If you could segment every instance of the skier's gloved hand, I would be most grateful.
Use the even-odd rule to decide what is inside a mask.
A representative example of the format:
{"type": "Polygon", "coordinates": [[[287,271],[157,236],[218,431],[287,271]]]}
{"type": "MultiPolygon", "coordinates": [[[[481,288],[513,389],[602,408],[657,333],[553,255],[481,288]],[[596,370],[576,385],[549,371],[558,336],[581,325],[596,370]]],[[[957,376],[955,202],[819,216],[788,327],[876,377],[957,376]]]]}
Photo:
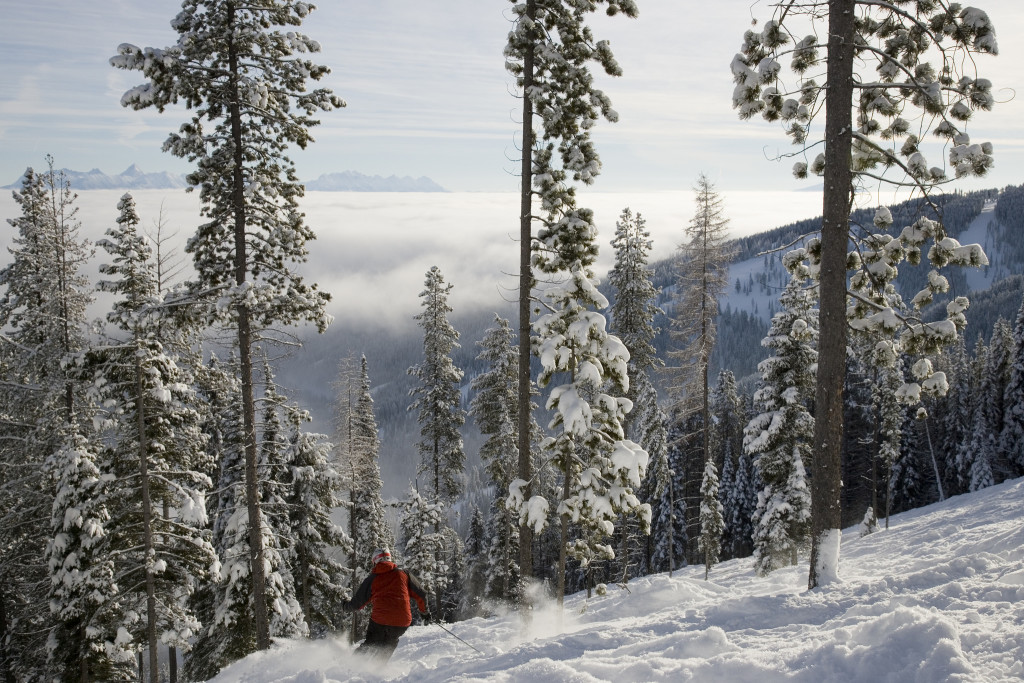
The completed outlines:
{"type": "Polygon", "coordinates": [[[431,622],[431,616],[429,612],[422,612],[421,617],[422,623],[425,625],[429,625],[431,622]]]}

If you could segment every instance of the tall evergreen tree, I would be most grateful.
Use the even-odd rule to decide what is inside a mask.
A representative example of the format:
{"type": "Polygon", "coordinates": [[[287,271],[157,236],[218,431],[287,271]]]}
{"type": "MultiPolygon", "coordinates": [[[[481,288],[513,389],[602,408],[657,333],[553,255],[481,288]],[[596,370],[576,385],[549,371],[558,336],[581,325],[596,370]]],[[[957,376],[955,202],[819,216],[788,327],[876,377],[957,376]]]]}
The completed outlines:
{"type": "MultiPolygon", "coordinates": [[[[658,405],[658,397],[650,374],[665,363],[657,356],[653,341],[659,331],[654,325],[655,316],[664,313],[655,303],[660,290],[653,285],[652,278],[654,272],[647,264],[653,244],[643,218],[626,208],[620,216],[611,245],[615,250],[615,262],[608,279],[616,294],[611,309],[611,329],[622,341],[629,353],[627,369],[629,387],[626,396],[634,406],[626,416],[623,427],[626,436],[644,448],[652,460],[664,457],[666,432],[664,413],[658,405]]],[[[641,548],[647,545],[649,534],[641,535],[634,520],[624,516],[620,525],[619,573],[624,581],[646,564],[646,553],[641,553],[641,548]]],[[[638,491],[642,502],[651,503],[649,477],[638,491]]]]}
{"type": "MultiPolygon", "coordinates": [[[[464,486],[465,453],[460,428],[464,425],[466,413],[460,406],[463,371],[454,365],[451,354],[458,345],[459,334],[448,321],[448,315],[452,310],[447,303],[452,284],[446,284],[439,268],[433,265],[426,275],[425,289],[421,292],[423,311],[415,317],[424,333],[424,361],[408,370],[420,383],[409,392],[415,399],[408,409],[418,410],[421,438],[418,447],[421,459],[418,472],[425,477],[432,500],[440,505],[450,504],[462,493],[464,486]]],[[[460,555],[461,540],[453,533],[447,533],[447,520],[437,517],[432,537],[436,545],[428,544],[436,550],[435,566],[429,573],[434,582],[435,612],[451,616],[450,601],[445,599],[450,580],[449,572],[453,559],[460,555]]]]}
{"type": "Polygon", "coordinates": [[[51,520],[52,533],[45,554],[50,573],[49,603],[55,619],[47,644],[48,664],[53,679],[61,681],[124,680],[129,676],[135,656],[131,636],[123,624],[127,621],[126,609],[120,598],[113,557],[104,546],[108,531],[109,512],[108,477],[103,476],[89,442],[81,434],[73,433],[68,436],[68,446],[49,458],[46,467],[54,481],[56,493],[51,520]]]}
{"type": "MultiPolygon", "coordinates": [[[[885,233],[892,218],[876,217],[876,228],[851,229],[851,214],[859,178],[875,185],[910,186],[927,198],[953,172],[956,176],[983,175],[992,164],[991,143],[972,144],[965,128],[976,110],[990,110],[994,102],[991,82],[974,74],[975,55],[998,52],[993,27],[984,11],[939,2],[875,3],[868,0],[827,0],[805,4],[781,3],[761,31],[749,30],[731,68],[736,85],[732,102],[743,120],[759,114],[768,121],[781,121],[787,135],[807,153],[820,142],[810,138],[814,118],[824,116],[823,151],[809,164],[801,160],[792,169],[799,179],[811,173],[824,177],[822,233],[801,256],[809,257],[820,286],[820,343],[815,402],[812,544],[808,582],[810,589],[838,580],[841,512],[841,452],[843,440],[843,382],[846,360],[848,317],[857,325],[890,332],[906,322],[905,332],[890,357],[905,352],[913,356],[933,354],[956,338],[965,323],[962,313],[968,302],[960,296],[947,308],[947,320],[924,323],[918,310],[948,288],[948,281],[936,271],[947,264],[976,265],[987,263],[979,246],[963,247],[947,235],[942,223],[923,216],[895,239],[885,233]],[[886,302],[884,293],[904,258],[916,264],[925,253],[933,270],[924,289],[913,298],[914,311],[903,317],[886,302]],[[932,133],[940,140],[939,154],[948,154],[948,169],[929,164],[922,149],[932,133]],[[870,289],[873,296],[857,295],[851,303],[846,300],[849,267],[856,271],[850,280],[853,290],[870,289]],[[788,57],[794,79],[783,73],[783,59],[788,57]],[[859,243],[854,252],[847,253],[851,238],[859,243]]],[[[916,398],[919,391],[942,394],[944,381],[925,376],[903,390],[905,399],[916,398]]]]}
{"type": "Polygon", "coordinates": [[[111,515],[106,551],[117,560],[117,572],[129,613],[145,616],[130,628],[136,646],[146,650],[145,665],[150,682],[158,681],[158,642],[186,650],[200,625],[186,602],[196,585],[217,577],[220,562],[203,532],[207,524],[205,496],[213,484],[203,471],[205,442],[189,373],[177,363],[171,348],[185,335],[161,305],[156,267],[148,241],[138,232],[139,220],[131,194],[121,197],[116,227],[107,230],[107,238],[98,242],[112,260],[101,265],[98,288],[117,297],[107,318],[124,340],[115,339],[89,350],[80,371],[93,389],[95,404],[104,406],[102,441],[105,473],[113,478],[107,490],[111,515]]]}
{"type": "Polygon", "coordinates": [[[705,580],[707,580],[712,566],[719,561],[721,550],[721,539],[724,528],[723,508],[719,500],[719,481],[714,460],[709,458],[705,463],[705,468],[701,486],[700,526],[701,530],[698,547],[703,555],[705,570],[705,580]]]}
{"type": "Polygon", "coordinates": [[[729,498],[730,506],[726,511],[727,516],[725,522],[732,545],[730,550],[732,557],[748,557],[754,553],[754,532],[758,497],[764,486],[752,456],[743,451],[737,458],[737,465],[729,498]]]}
{"type": "Polygon", "coordinates": [[[428,597],[433,595],[434,611],[435,615],[440,615],[440,597],[448,585],[449,575],[445,555],[445,539],[441,529],[444,522],[444,512],[442,503],[427,501],[411,485],[406,499],[402,502],[403,514],[400,524],[401,528],[401,559],[404,567],[410,571],[419,581],[428,597]]]}
{"type": "Polygon", "coordinates": [[[488,575],[488,563],[489,546],[485,535],[486,531],[483,516],[479,508],[474,507],[471,517],[469,530],[465,545],[465,561],[466,569],[463,579],[459,582],[462,587],[463,601],[461,611],[469,618],[481,615],[486,591],[488,575]]]}
{"type": "Polygon", "coordinates": [[[758,364],[763,379],[754,399],[754,418],[747,424],[744,448],[752,456],[764,487],[759,495],[755,513],[754,546],[755,565],[759,574],[764,575],[783,566],[797,564],[798,552],[807,545],[810,520],[810,498],[806,480],[805,461],[809,460],[814,419],[808,409],[813,378],[813,369],[817,359],[814,344],[816,333],[811,296],[803,287],[803,279],[793,276],[779,300],[783,309],[773,317],[770,331],[762,343],[775,354],[758,364]]]}
{"type": "Polygon", "coordinates": [[[448,321],[448,315],[452,311],[447,302],[453,285],[445,283],[444,278],[438,267],[432,266],[426,275],[425,289],[421,293],[423,312],[415,316],[424,334],[424,360],[409,371],[420,383],[409,392],[415,399],[409,410],[417,410],[421,433],[418,449],[421,457],[419,473],[425,475],[429,493],[438,501],[449,504],[462,493],[465,462],[462,436],[459,431],[465,420],[465,412],[460,408],[462,371],[453,364],[451,353],[458,347],[459,334],[448,321]]]}
{"type": "Polygon", "coordinates": [[[186,655],[184,673],[189,680],[205,680],[213,677],[225,666],[252,651],[255,644],[254,626],[249,605],[251,582],[248,569],[247,526],[245,503],[243,424],[238,396],[239,386],[236,357],[222,361],[214,354],[197,378],[199,393],[208,409],[204,414],[203,432],[208,436],[208,449],[216,464],[214,493],[207,501],[208,514],[212,528],[212,543],[222,563],[221,580],[200,587],[194,600],[194,608],[203,626],[195,641],[192,651],[186,655]]]}
{"type": "Polygon", "coordinates": [[[959,457],[962,467],[967,471],[969,491],[976,491],[1001,481],[999,462],[999,439],[1002,432],[1004,411],[1003,400],[1009,374],[1009,354],[1012,343],[1012,334],[1004,319],[1000,318],[993,328],[990,344],[982,351],[980,338],[975,360],[976,372],[970,435],[968,440],[962,445],[959,457]]]}
{"type": "MultiPolygon", "coordinates": [[[[613,560],[615,551],[605,541],[613,532],[618,514],[634,515],[640,520],[642,532],[647,534],[651,509],[635,497],[647,468],[649,456],[638,444],[625,438],[621,422],[633,405],[622,396],[628,388],[628,352],[620,340],[606,330],[606,318],[599,311],[608,307],[608,301],[597,289],[598,282],[592,270],[597,251],[591,212],[582,209],[580,220],[564,217],[540,234],[544,247],[537,260],[540,270],[567,278],[545,290],[550,312],[539,317],[533,326],[537,332],[536,351],[542,366],[538,384],[545,388],[556,376],[564,382],[551,388],[546,407],[554,413],[549,428],[556,434],[543,445],[562,476],[562,499],[555,510],[560,519],[562,535],[557,592],[560,605],[564,595],[566,558],[571,555],[585,570],[593,560],[613,560]],[[569,541],[568,534],[570,522],[578,527],[581,537],[569,541]]],[[[523,496],[527,482],[517,478],[512,485],[512,495],[521,510],[525,505],[527,519],[539,530],[546,522],[549,502],[532,497],[528,503],[523,496]]]]}
{"type": "Polygon", "coordinates": [[[944,458],[944,487],[948,495],[954,495],[968,491],[969,474],[959,455],[962,445],[969,440],[971,427],[972,392],[970,364],[965,348],[964,341],[961,336],[950,352],[947,373],[950,378],[950,389],[946,398],[947,407],[942,425],[943,430],[940,448],[944,458]]]}
{"type": "MultiPolygon", "coordinates": [[[[509,509],[505,493],[518,471],[518,368],[514,334],[508,321],[495,315],[495,324],[487,330],[483,339],[478,343],[481,349],[477,359],[487,364],[487,368],[473,380],[471,387],[476,392],[471,405],[471,414],[485,440],[480,449],[480,457],[495,491],[488,527],[489,544],[486,550],[488,560],[487,581],[487,596],[493,599],[517,601],[519,597],[519,519],[515,511],[509,509]]],[[[534,441],[539,433],[539,426],[531,419],[534,441]]]]}
{"type": "MultiPolygon", "coordinates": [[[[255,398],[252,361],[253,328],[311,320],[322,332],[328,321],[324,308],[328,296],[302,281],[293,265],[306,259],[306,242],[314,237],[297,205],[304,190],[285,151],[292,143],[304,149],[311,139],[309,129],[318,123],[311,115],[345,105],[326,88],[307,89],[307,80],[319,81],[330,70],[302,56],[320,51],[320,44],[295,30],[314,6],[296,1],[257,0],[242,5],[233,0],[185,0],[172,25],[180,37],[175,45],[162,50],[122,44],[110,63],[117,68],[140,71],[147,81],[123,94],[122,105],[136,109],[157,107],[158,111],[180,101],[195,112],[192,118],[165,142],[164,149],[198,164],[188,181],[200,189],[204,215],[209,218],[189,243],[199,281],[196,290],[230,300],[229,306],[210,307],[211,316],[236,328],[240,371],[248,519],[259,519],[255,398]]],[[[263,541],[258,525],[249,525],[250,574],[254,596],[255,649],[267,649],[270,644],[270,624],[266,610],[267,582],[263,541]]]]}
{"type": "Polygon", "coordinates": [[[47,596],[53,573],[43,559],[48,539],[53,539],[54,483],[49,477],[46,462],[56,454],[82,451],[95,457],[95,450],[78,442],[91,431],[91,416],[83,405],[82,388],[70,379],[64,368],[64,359],[86,347],[86,307],[92,300],[92,289],[81,270],[92,251],[79,234],[76,199],[64,174],[54,170],[52,157],[47,157],[48,170],[38,174],[29,167],[13,196],[22,211],[19,217],[7,220],[15,231],[9,250],[14,260],[0,271],[0,431],[0,604],[6,617],[0,627],[0,637],[11,655],[5,662],[6,672],[18,680],[37,680],[46,675],[75,675],[88,663],[80,646],[72,644],[62,653],[79,660],[64,660],[70,669],[47,671],[47,637],[62,606],[58,595],[52,604],[47,596]]]}
{"type": "Polygon", "coordinates": [[[743,533],[749,529],[749,524],[741,524],[734,530],[728,520],[732,518],[734,510],[743,499],[744,494],[737,490],[739,459],[743,452],[743,430],[747,422],[743,402],[737,391],[736,381],[732,371],[723,369],[719,373],[715,387],[712,393],[710,407],[713,418],[711,433],[712,459],[716,464],[721,462],[720,491],[720,501],[723,507],[722,555],[725,560],[733,556],[734,532],[743,533]]]}
{"type": "MultiPolygon", "coordinates": [[[[872,403],[875,428],[875,460],[882,470],[880,479],[884,484],[884,506],[879,506],[876,500],[871,504],[877,516],[882,508],[885,515],[885,529],[889,524],[889,518],[892,512],[897,460],[899,462],[906,417],[906,411],[899,401],[899,387],[904,383],[902,359],[898,359],[895,365],[883,364],[876,370],[875,380],[872,384],[872,403]]],[[[904,460],[901,473],[908,478],[907,485],[911,484],[910,478],[914,472],[909,461],[904,460]]]]}
{"type": "Polygon", "coordinates": [[[686,511],[687,503],[683,496],[686,460],[685,454],[686,442],[684,435],[691,427],[685,423],[699,419],[692,414],[688,419],[675,413],[669,429],[664,458],[654,461],[652,467],[654,471],[650,474],[657,482],[652,513],[652,529],[653,547],[650,568],[652,572],[667,571],[671,577],[674,570],[686,565],[689,540],[686,511]]]}
{"type": "Polygon", "coordinates": [[[297,594],[309,633],[314,637],[321,637],[334,628],[334,607],[346,597],[343,585],[344,567],[334,556],[337,550],[352,554],[352,539],[331,518],[332,512],[340,506],[340,476],[329,460],[331,446],[323,435],[304,432],[302,424],[309,421],[309,414],[290,405],[287,411],[288,462],[290,469],[290,488],[285,494],[291,543],[291,559],[297,594]]]}
{"type": "Polygon", "coordinates": [[[1010,381],[1015,343],[1013,330],[1004,318],[1000,317],[994,325],[991,336],[988,359],[979,389],[981,397],[981,417],[991,436],[987,447],[995,484],[1004,481],[1012,470],[1012,466],[1003,458],[1000,443],[1006,420],[1006,414],[1010,407],[1005,401],[1006,391],[1010,381]]]}
{"type": "MultiPolygon", "coordinates": [[[[295,407],[287,405],[287,399],[276,384],[268,358],[263,357],[263,391],[259,400],[263,408],[263,418],[260,425],[258,472],[261,480],[259,494],[261,502],[259,523],[263,536],[263,544],[266,561],[266,592],[272,637],[295,637],[308,635],[308,613],[304,612],[300,599],[296,569],[311,569],[300,564],[300,559],[316,561],[308,544],[311,539],[307,536],[304,558],[296,554],[296,538],[293,533],[299,524],[302,511],[289,505],[289,497],[295,493],[295,475],[301,475],[293,459],[300,454],[285,428],[285,422],[293,422],[285,416],[295,410],[296,429],[305,418],[295,407]]],[[[309,510],[324,515],[324,501],[307,501],[321,510],[309,510]]],[[[329,577],[325,586],[330,592],[333,588],[329,577]]]]}
{"type": "MultiPolygon", "coordinates": [[[[590,185],[600,170],[600,161],[590,137],[590,129],[600,116],[612,121],[618,120],[607,95],[594,87],[589,62],[596,62],[609,76],[622,73],[606,41],[596,41],[585,21],[588,14],[606,1],[608,15],[638,16],[634,0],[600,0],[583,4],[566,0],[512,0],[515,21],[505,49],[506,68],[516,77],[522,99],[518,325],[518,423],[519,479],[525,483],[524,496],[532,499],[534,476],[530,439],[531,409],[531,305],[535,283],[533,264],[535,237],[533,230],[535,194],[549,217],[547,224],[576,214],[573,191],[568,189],[568,203],[560,196],[562,183],[571,174],[574,180],[590,185]],[[540,116],[541,131],[534,130],[534,115],[540,116]],[[561,164],[554,161],[556,143],[561,164]]],[[[520,565],[525,577],[533,577],[533,529],[525,519],[521,524],[520,565]]]]}
{"type": "MultiPolygon", "coordinates": [[[[388,522],[381,494],[383,485],[379,465],[380,444],[367,361],[363,355],[357,375],[354,366],[354,358],[342,359],[337,387],[336,461],[344,507],[348,514],[348,533],[351,543],[346,570],[348,592],[354,591],[359,584],[359,576],[372,569],[372,557],[377,548],[395,549],[394,535],[388,522]]],[[[362,631],[363,614],[354,611],[348,633],[353,642],[362,631]]]]}

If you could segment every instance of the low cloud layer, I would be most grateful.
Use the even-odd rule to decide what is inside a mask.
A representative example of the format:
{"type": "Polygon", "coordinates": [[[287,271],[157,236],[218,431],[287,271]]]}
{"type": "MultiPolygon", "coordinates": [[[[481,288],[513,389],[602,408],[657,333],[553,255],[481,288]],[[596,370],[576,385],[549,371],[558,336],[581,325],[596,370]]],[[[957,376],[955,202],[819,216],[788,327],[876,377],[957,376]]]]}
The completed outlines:
{"type": "MultiPolygon", "coordinates": [[[[318,238],[309,244],[309,261],[301,267],[307,278],[332,295],[330,312],[339,319],[369,327],[397,329],[412,325],[412,317],[418,312],[426,271],[436,264],[453,287],[450,303],[457,313],[483,308],[499,308],[516,297],[516,270],[518,266],[518,195],[511,193],[340,193],[318,192],[307,194],[301,205],[318,238]]],[[[644,215],[654,243],[653,260],[670,257],[685,238],[684,229],[694,211],[692,192],[654,193],[595,193],[582,195],[581,204],[595,209],[601,252],[597,269],[603,274],[612,264],[614,254],[610,245],[617,219],[625,206],[644,215]]],[[[820,214],[820,194],[813,192],[774,193],[762,192],[724,192],[725,210],[733,236],[749,234],[820,214]]],[[[146,190],[133,193],[144,228],[151,229],[161,218],[181,259],[188,260],[183,247],[200,222],[198,195],[177,191],[146,190]]],[[[83,236],[95,242],[114,222],[121,191],[93,191],[80,193],[77,203],[83,236]]],[[[9,193],[0,198],[0,212],[5,220],[21,213],[9,193]]],[[[13,229],[8,226],[0,235],[0,247],[10,246],[13,229]]],[[[106,253],[99,251],[89,272],[93,278],[106,253]]]]}

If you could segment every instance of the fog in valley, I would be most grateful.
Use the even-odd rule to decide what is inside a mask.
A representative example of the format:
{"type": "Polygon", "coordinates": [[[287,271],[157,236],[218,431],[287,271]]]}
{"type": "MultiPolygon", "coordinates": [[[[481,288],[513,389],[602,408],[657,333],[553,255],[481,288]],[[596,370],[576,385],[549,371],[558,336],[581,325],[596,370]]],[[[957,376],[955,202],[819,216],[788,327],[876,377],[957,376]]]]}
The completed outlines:
{"type": "MultiPolygon", "coordinates": [[[[496,313],[513,318],[518,256],[518,193],[410,193],[308,192],[301,204],[318,239],[309,244],[309,260],[302,267],[307,277],[333,296],[329,309],[335,320],[323,337],[310,327],[291,331],[304,339],[304,349],[265,344],[265,352],[280,359],[277,379],[288,396],[312,413],[311,430],[333,435],[332,403],[340,358],[350,355],[367,355],[382,435],[381,463],[386,495],[400,497],[416,474],[418,433],[415,414],[406,414],[411,380],[406,371],[420,359],[422,341],[414,317],[421,309],[420,297],[427,269],[436,264],[453,287],[449,300],[452,322],[462,335],[454,362],[466,371],[466,387],[473,375],[478,341],[496,313]]],[[[691,190],[671,192],[582,194],[581,204],[594,209],[602,246],[597,269],[605,274],[613,262],[612,238],[616,220],[626,206],[644,216],[653,241],[652,262],[668,258],[675,252],[694,209],[691,190]]],[[[735,238],[820,214],[820,192],[722,192],[735,238]]],[[[132,191],[143,226],[153,234],[158,221],[182,265],[181,278],[189,277],[191,265],[184,246],[200,222],[198,194],[175,190],[132,191]]],[[[77,199],[82,235],[93,242],[115,221],[122,190],[81,191],[77,199]]],[[[468,464],[475,463],[480,438],[471,419],[465,429],[468,464]]],[[[9,191],[0,196],[0,211],[6,220],[21,214],[9,191]]],[[[86,272],[94,282],[106,252],[98,250],[86,272]]],[[[90,317],[102,318],[109,301],[98,297],[90,317]]],[[[14,231],[8,225],[0,234],[0,246],[8,247],[14,231]]]]}

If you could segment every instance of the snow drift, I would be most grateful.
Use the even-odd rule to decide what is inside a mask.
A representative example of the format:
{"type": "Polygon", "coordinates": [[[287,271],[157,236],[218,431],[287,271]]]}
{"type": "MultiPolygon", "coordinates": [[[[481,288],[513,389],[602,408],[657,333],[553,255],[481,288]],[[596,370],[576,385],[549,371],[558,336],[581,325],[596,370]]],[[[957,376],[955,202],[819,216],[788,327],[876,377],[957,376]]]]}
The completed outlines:
{"type": "Polygon", "coordinates": [[[563,681],[681,681],[766,683],[772,681],[894,683],[949,681],[1005,681],[1024,677],[1024,482],[1020,479],[893,517],[889,528],[859,539],[856,528],[844,532],[840,581],[821,590],[806,590],[807,564],[777,571],[765,578],[755,577],[750,558],[722,563],[703,581],[703,566],[633,580],[623,589],[611,585],[607,596],[588,599],[582,594],[568,597],[561,617],[552,605],[539,606],[528,630],[515,615],[480,618],[445,626],[484,654],[477,653],[435,625],[410,628],[387,668],[365,665],[342,640],[287,641],[233,664],[213,680],[217,683],[330,683],[346,681],[499,681],[511,683],[563,681]]]}

